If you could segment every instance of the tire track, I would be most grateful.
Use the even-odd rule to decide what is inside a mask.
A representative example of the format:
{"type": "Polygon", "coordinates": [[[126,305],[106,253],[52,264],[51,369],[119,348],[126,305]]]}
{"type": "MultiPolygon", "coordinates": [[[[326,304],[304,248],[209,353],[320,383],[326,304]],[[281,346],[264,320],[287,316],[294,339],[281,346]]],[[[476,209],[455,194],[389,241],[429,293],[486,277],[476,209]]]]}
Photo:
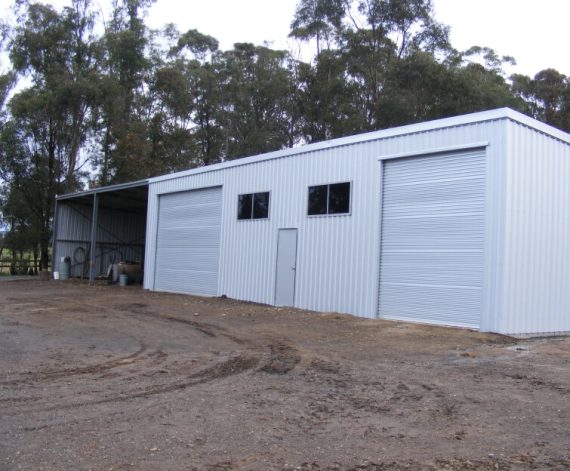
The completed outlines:
{"type": "Polygon", "coordinates": [[[127,356],[121,357],[101,363],[88,366],[41,372],[35,372],[23,373],[29,375],[26,377],[0,382],[0,385],[4,386],[36,381],[54,380],[78,375],[89,374],[97,374],[114,368],[131,364],[138,360],[141,355],[147,350],[147,345],[137,340],[141,347],[135,352],[127,356]]]}
{"type": "Polygon", "coordinates": [[[297,350],[283,340],[273,342],[269,346],[270,354],[267,362],[259,371],[271,374],[283,375],[288,373],[301,361],[301,356],[297,350]]]}
{"type": "Polygon", "coordinates": [[[135,390],[128,393],[93,400],[74,403],[27,410],[4,414],[3,415],[10,416],[19,415],[25,413],[29,413],[48,412],[66,410],[103,404],[124,402],[182,390],[195,386],[226,378],[243,373],[256,367],[259,363],[259,358],[246,355],[239,355],[228,360],[217,364],[213,366],[197,372],[189,376],[187,381],[153,386],[143,389],[135,390]]]}
{"type": "MultiPolygon", "coordinates": [[[[8,415],[14,415],[72,409],[103,404],[124,402],[179,391],[199,385],[226,378],[252,370],[270,374],[284,375],[292,371],[301,360],[299,352],[285,339],[276,339],[260,333],[253,339],[240,336],[221,326],[199,322],[195,320],[168,314],[157,314],[147,310],[147,305],[139,303],[131,303],[105,307],[105,314],[109,315],[109,311],[122,317],[133,318],[143,321],[147,318],[160,321],[185,325],[210,338],[223,337],[246,349],[232,358],[186,376],[183,380],[160,384],[152,384],[127,391],[112,391],[113,387],[110,383],[103,397],[67,404],[50,404],[43,407],[39,403],[37,408],[29,405],[33,398],[23,398],[15,404],[11,397],[0,401],[8,415]],[[27,408],[18,410],[13,407],[27,403],[27,408]]],[[[0,385],[13,385],[54,380],[80,375],[88,375],[99,374],[120,366],[129,365],[140,360],[149,347],[143,342],[136,338],[141,348],[129,355],[107,361],[99,364],[53,371],[30,373],[27,377],[3,382],[0,385]]],[[[148,376],[148,371],[136,371],[136,376],[148,376]]]]}

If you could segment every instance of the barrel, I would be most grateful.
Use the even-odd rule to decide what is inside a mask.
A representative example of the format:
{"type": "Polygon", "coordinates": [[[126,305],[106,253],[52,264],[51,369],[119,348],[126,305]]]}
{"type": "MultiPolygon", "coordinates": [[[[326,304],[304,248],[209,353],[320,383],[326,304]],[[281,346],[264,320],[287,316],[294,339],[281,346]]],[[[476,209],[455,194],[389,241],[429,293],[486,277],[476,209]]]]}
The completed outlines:
{"type": "Polygon", "coordinates": [[[71,258],[68,256],[66,256],[61,258],[60,269],[59,276],[60,274],[60,280],[65,280],[69,279],[71,271],[71,258]]]}
{"type": "Polygon", "coordinates": [[[126,274],[120,274],[119,277],[119,286],[123,287],[127,286],[128,282],[128,275],[126,274]]]}

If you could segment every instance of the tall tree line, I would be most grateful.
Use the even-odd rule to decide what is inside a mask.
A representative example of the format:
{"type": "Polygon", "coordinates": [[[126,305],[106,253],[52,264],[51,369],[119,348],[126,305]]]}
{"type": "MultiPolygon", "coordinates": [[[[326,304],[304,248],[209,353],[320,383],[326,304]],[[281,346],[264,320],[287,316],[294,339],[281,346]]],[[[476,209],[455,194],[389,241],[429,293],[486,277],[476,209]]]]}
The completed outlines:
{"type": "Polygon", "coordinates": [[[551,68],[538,72],[533,78],[521,75],[505,76],[504,67],[515,59],[499,56],[490,48],[478,47],[459,52],[449,42],[448,28],[435,20],[431,0],[299,0],[289,35],[316,52],[309,62],[297,59],[289,52],[238,42],[229,50],[220,50],[218,40],[196,30],[180,32],[171,24],[158,31],[149,29],[143,18],[154,0],[113,0],[108,18],[101,17],[90,0],[73,0],[62,10],[28,0],[14,2],[15,22],[1,24],[1,46],[9,62],[0,78],[0,209],[3,221],[11,228],[6,240],[11,246],[37,249],[43,267],[47,266],[55,195],[85,188],[127,181],[365,131],[504,106],[511,107],[570,132],[570,78],[551,68]]]}

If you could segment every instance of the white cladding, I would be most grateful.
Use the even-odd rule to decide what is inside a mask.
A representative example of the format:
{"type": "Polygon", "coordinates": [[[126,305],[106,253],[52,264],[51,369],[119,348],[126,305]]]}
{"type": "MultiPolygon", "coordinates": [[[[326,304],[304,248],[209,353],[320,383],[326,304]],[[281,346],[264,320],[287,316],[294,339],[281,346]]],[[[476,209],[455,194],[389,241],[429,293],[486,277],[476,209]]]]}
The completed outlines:
{"type": "Polygon", "coordinates": [[[500,314],[491,330],[518,334],[570,332],[570,138],[568,134],[566,145],[546,134],[529,131],[526,126],[513,121],[508,123],[509,146],[506,162],[506,185],[508,189],[505,205],[506,230],[503,258],[503,297],[500,309],[500,314]]]}
{"type": "Polygon", "coordinates": [[[570,199],[566,182],[570,181],[570,139],[568,135],[510,110],[502,109],[360,135],[233,161],[150,179],[144,287],[157,290],[155,282],[160,198],[165,194],[221,186],[221,225],[219,243],[219,268],[216,295],[270,304],[275,302],[278,229],[297,229],[297,255],[294,304],[298,308],[349,313],[374,319],[378,315],[383,160],[453,152],[460,153],[478,149],[483,152],[485,178],[484,193],[483,242],[484,249],[482,271],[480,329],[506,333],[570,331],[569,290],[563,288],[569,279],[570,199]],[[351,211],[349,215],[307,216],[308,186],[351,181],[351,211]],[[261,220],[237,220],[237,198],[239,194],[267,191],[271,194],[269,219],[261,220]]]}

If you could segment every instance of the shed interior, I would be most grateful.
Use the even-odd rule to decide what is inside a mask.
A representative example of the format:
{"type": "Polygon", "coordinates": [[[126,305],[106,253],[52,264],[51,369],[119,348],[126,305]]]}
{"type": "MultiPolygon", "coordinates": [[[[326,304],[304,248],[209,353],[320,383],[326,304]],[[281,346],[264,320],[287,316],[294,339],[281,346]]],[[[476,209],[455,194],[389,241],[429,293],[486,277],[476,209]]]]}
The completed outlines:
{"type": "Polygon", "coordinates": [[[143,181],[97,189],[91,191],[61,196],[57,199],[53,257],[54,271],[62,271],[62,258],[69,257],[71,261],[70,276],[93,279],[100,276],[108,276],[110,265],[121,262],[131,262],[142,268],[144,264],[148,191],[148,182],[143,181]]]}

